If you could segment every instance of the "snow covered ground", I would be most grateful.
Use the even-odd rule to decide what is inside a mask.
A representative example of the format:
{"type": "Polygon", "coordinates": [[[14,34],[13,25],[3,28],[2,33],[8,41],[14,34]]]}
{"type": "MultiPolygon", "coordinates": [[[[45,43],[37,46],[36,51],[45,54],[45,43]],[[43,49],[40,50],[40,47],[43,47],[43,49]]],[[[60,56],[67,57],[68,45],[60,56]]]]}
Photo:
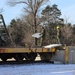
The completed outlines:
{"type": "Polygon", "coordinates": [[[75,75],[75,65],[73,64],[51,64],[47,63],[49,64],[45,63],[36,63],[32,64],[21,64],[15,65],[17,64],[10,65],[12,64],[6,65],[0,65],[0,75],[75,75]]]}

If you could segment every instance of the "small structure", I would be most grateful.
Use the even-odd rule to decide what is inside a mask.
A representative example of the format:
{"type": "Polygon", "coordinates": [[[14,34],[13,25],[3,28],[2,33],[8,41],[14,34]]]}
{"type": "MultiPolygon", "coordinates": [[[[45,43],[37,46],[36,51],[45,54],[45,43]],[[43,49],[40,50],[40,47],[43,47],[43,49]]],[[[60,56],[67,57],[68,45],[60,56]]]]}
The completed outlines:
{"type": "Polygon", "coordinates": [[[75,46],[67,46],[66,45],[65,50],[57,50],[56,53],[52,58],[52,60],[57,61],[59,61],[66,64],[75,64],[75,46]]]}

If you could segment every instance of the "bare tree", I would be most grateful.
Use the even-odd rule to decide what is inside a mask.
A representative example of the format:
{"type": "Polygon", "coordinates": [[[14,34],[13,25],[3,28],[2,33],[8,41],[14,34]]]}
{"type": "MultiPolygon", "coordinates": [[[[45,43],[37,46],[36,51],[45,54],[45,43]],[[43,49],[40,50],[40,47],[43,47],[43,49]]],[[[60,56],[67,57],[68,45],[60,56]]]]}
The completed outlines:
{"type": "Polygon", "coordinates": [[[69,16],[64,16],[64,23],[67,24],[70,22],[71,22],[71,20],[69,16]]]}
{"type": "MultiPolygon", "coordinates": [[[[25,7],[24,8],[26,12],[31,13],[32,13],[33,17],[33,18],[34,23],[33,21],[34,26],[34,33],[37,33],[37,25],[36,20],[38,19],[36,19],[38,14],[36,13],[38,13],[41,6],[42,6],[50,0],[9,0],[7,1],[10,6],[13,6],[19,4],[25,4],[25,7]]],[[[37,45],[37,39],[35,37],[35,45],[37,45]]]]}
{"type": "Polygon", "coordinates": [[[72,35],[73,37],[73,32],[72,27],[67,24],[68,25],[64,25],[61,29],[62,37],[63,37],[65,38],[60,40],[62,40],[64,44],[71,45],[72,41],[71,39],[73,38],[72,35]]]}
{"type": "Polygon", "coordinates": [[[63,34],[63,36],[67,39],[71,37],[72,35],[72,28],[70,26],[66,25],[62,28],[63,34]]]}

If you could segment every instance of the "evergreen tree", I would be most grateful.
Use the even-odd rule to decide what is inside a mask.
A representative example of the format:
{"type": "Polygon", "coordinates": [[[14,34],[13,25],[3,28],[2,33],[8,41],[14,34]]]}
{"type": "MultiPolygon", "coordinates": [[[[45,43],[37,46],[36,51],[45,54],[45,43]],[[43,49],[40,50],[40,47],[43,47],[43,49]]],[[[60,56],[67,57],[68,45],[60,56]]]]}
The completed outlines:
{"type": "Polygon", "coordinates": [[[61,25],[62,19],[59,17],[61,16],[61,12],[57,7],[57,5],[53,4],[55,5],[50,6],[48,5],[42,12],[42,21],[44,26],[45,24],[46,32],[46,40],[49,41],[48,44],[53,43],[58,43],[57,36],[57,29],[56,28],[58,25],[61,26],[60,23],[61,25]]]}

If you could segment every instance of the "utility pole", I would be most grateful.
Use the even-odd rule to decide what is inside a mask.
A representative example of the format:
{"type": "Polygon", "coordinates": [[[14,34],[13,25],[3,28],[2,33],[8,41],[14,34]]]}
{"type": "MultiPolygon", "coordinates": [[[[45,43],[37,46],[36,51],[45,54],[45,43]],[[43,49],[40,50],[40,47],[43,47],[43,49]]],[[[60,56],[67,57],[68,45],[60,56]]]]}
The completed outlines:
{"type": "MultiPolygon", "coordinates": [[[[34,15],[34,24],[35,28],[34,26],[35,30],[34,32],[37,33],[37,29],[36,18],[36,12],[34,15]]],[[[35,38],[35,46],[37,46],[37,38],[35,38]]]]}

